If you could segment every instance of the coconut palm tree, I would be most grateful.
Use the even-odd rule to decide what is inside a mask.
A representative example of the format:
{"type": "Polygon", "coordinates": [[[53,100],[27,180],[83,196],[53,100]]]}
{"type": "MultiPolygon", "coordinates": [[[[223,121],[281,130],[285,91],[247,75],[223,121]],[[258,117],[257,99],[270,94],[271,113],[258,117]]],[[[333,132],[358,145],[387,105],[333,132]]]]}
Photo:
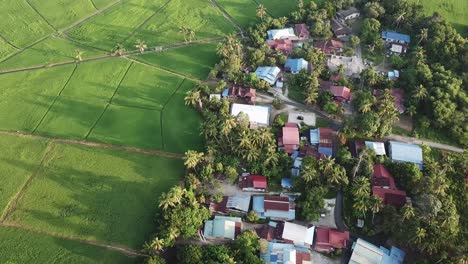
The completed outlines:
{"type": "Polygon", "coordinates": [[[187,34],[188,41],[191,42],[195,37],[195,31],[193,29],[189,28],[187,34]]]}
{"type": "Polygon", "coordinates": [[[164,239],[161,239],[157,237],[155,237],[150,243],[146,242],[144,245],[144,249],[149,252],[156,252],[160,251],[164,248],[165,244],[165,243],[164,239]]]}
{"type": "Polygon", "coordinates": [[[423,242],[427,235],[427,233],[425,229],[420,227],[419,226],[416,230],[415,235],[413,237],[412,241],[417,244],[421,244],[421,242],[423,242]]]}
{"type": "Polygon", "coordinates": [[[147,46],[144,42],[144,41],[138,39],[135,46],[139,51],[141,53],[145,52],[144,51],[147,47],[147,46]]]}
{"type": "Polygon", "coordinates": [[[345,72],[345,68],[343,64],[341,64],[338,66],[337,73],[339,76],[343,76],[344,72],[345,72]]]}
{"type": "Polygon", "coordinates": [[[426,28],[422,28],[420,31],[420,33],[418,35],[419,38],[418,45],[423,41],[426,41],[428,38],[428,29],[426,28]]]}
{"type": "Polygon", "coordinates": [[[327,182],[333,185],[337,186],[341,184],[346,185],[350,182],[349,181],[347,177],[345,168],[339,165],[335,165],[332,170],[328,175],[325,175],[327,182]]]}
{"type": "Polygon", "coordinates": [[[229,116],[225,118],[223,123],[222,126],[221,131],[227,139],[230,133],[237,125],[236,119],[233,116],[229,115],[229,116]]]}
{"type": "Polygon", "coordinates": [[[204,156],[204,153],[195,151],[193,150],[188,150],[185,154],[184,161],[184,165],[189,169],[194,169],[196,172],[196,167],[202,160],[204,156]]]}
{"type": "Polygon", "coordinates": [[[413,91],[413,98],[418,102],[426,98],[428,95],[427,89],[421,84],[413,91]]]}
{"type": "Polygon", "coordinates": [[[186,97],[184,98],[185,104],[185,105],[194,107],[201,99],[201,95],[200,91],[196,90],[190,90],[189,92],[188,90],[186,97]]]}
{"type": "Polygon", "coordinates": [[[84,53],[83,51],[79,50],[75,50],[75,58],[78,62],[81,61],[82,61],[82,56],[84,53]]]}
{"type": "Polygon", "coordinates": [[[165,210],[166,209],[170,207],[173,207],[175,204],[171,198],[165,193],[162,193],[159,200],[159,207],[165,210]]]}
{"type": "Polygon", "coordinates": [[[126,50],[122,44],[118,43],[113,50],[114,54],[114,55],[118,56],[122,56],[126,51],[126,50]]]}
{"type": "Polygon", "coordinates": [[[256,10],[256,14],[259,18],[263,20],[264,16],[267,14],[267,10],[264,6],[260,4],[257,8],[256,10]]]}
{"type": "Polygon", "coordinates": [[[402,214],[403,220],[407,220],[410,219],[415,216],[415,212],[414,207],[408,204],[407,204],[402,207],[402,214]]]}
{"type": "Polygon", "coordinates": [[[317,89],[309,89],[304,100],[305,103],[310,105],[315,104],[318,98],[319,94],[317,89]]]}
{"type": "Polygon", "coordinates": [[[383,207],[384,206],[382,200],[380,198],[373,196],[372,195],[370,209],[372,212],[372,224],[374,221],[374,217],[376,213],[380,212],[380,211],[383,207]]]}
{"type": "Polygon", "coordinates": [[[246,131],[242,131],[240,138],[238,140],[239,143],[238,146],[239,149],[245,149],[249,146],[251,145],[251,140],[249,135],[246,131]]]}

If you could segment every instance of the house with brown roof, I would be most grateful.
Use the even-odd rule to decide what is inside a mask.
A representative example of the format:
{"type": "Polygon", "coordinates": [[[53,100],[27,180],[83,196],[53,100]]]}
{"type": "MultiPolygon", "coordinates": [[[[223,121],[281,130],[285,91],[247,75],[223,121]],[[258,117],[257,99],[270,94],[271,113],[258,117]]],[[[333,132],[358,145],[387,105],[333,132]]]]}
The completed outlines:
{"type": "Polygon", "coordinates": [[[310,37],[310,33],[308,29],[306,24],[295,24],[295,30],[296,34],[299,39],[308,39],[310,37]]]}
{"type": "Polygon", "coordinates": [[[282,134],[278,139],[278,147],[279,149],[283,149],[286,153],[291,154],[300,147],[299,129],[295,123],[287,123],[282,129],[282,134]]]}
{"type": "Polygon", "coordinates": [[[406,192],[397,189],[394,179],[388,170],[384,166],[383,164],[374,164],[374,171],[371,183],[372,187],[372,194],[376,197],[380,198],[384,204],[389,204],[397,207],[401,207],[410,201],[406,197],[406,192]]]}
{"type": "Polygon", "coordinates": [[[328,55],[335,54],[340,55],[343,51],[344,44],[340,41],[336,40],[329,40],[327,41],[317,41],[314,46],[318,48],[328,55]]]}
{"type": "Polygon", "coordinates": [[[290,54],[293,50],[293,45],[292,40],[288,39],[275,39],[271,40],[267,40],[266,44],[270,47],[270,49],[277,51],[281,51],[282,53],[286,55],[290,54]]]}
{"type": "Polygon", "coordinates": [[[251,200],[251,196],[249,195],[246,195],[242,196],[223,196],[223,198],[221,202],[211,201],[209,204],[209,210],[216,213],[222,214],[235,213],[244,214],[248,212],[250,205],[251,200]]]}
{"type": "Polygon", "coordinates": [[[348,28],[339,21],[336,19],[332,19],[330,23],[332,32],[333,32],[336,38],[341,39],[345,38],[349,35],[349,31],[348,28]]]}
{"type": "Polygon", "coordinates": [[[243,191],[252,192],[265,192],[267,188],[267,179],[265,176],[257,175],[244,175],[246,176],[241,176],[239,179],[239,186],[243,191]]]}
{"type": "Polygon", "coordinates": [[[228,99],[236,101],[237,103],[254,104],[255,104],[256,100],[256,89],[243,87],[239,87],[233,86],[228,89],[227,95],[228,99]]]}
{"type": "Polygon", "coordinates": [[[329,90],[332,94],[335,101],[336,100],[340,102],[349,101],[351,98],[351,91],[348,87],[344,86],[331,86],[329,89],[329,90]]]}
{"type": "Polygon", "coordinates": [[[294,201],[290,200],[289,197],[275,196],[253,196],[253,205],[252,209],[258,214],[259,218],[263,219],[268,218],[275,220],[282,220],[286,221],[295,219],[295,205],[294,201]]]}
{"type": "Polygon", "coordinates": [[[336,229],[325,227],[317,227],[316,230],[317,230],[316,235],[315,250],[319,252],[329,253],[334,251],[336,249],[342,249],[347,247],[349,242],[350,237],[350,233],[347,231],[340,231],[336,229]]]}

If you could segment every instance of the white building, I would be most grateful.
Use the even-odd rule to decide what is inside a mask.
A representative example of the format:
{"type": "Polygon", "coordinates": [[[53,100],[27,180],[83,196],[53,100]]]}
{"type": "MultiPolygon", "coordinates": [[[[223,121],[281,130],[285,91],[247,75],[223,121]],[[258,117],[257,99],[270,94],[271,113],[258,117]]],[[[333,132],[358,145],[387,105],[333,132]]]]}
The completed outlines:
{"type": "Polygon", "coordinates": [[[377,155],[381,156],[386,154],[385,146],[383,142],[377,142],[365,141],[365,145],[369,148],[373,150],[376,154],[377,155]]]}
{"type": "Polygon", "coordinates": [[[304,226],[288,222],[285,222],[283,231],[282,235],[282,239],[289,240],[293,242],[296,246],[304,247],[308,248],[312,246],[315,231],[315,227],[313,226],[309,228],[308,228],[304,226]]]}
{"type": "Polygon", "coordinates": [[[231,107],[231,115],[236,116],[236,117],[242,112],[247,115],[251,124],[261,126],[269,126],[270,112],[270,107],[264,106],[248,105],[244,104],[240,104],[234,103],[231,107]]]}
{"type": "Polygon", "coordinates": [[[268,36],[268,40],[285,39],[297,39],[298,37],[296,36],[293,28],[284,28],[282,29],[276,29],[268,30],[267,32],[268,36]]]}
{"type": "Polygon", "coordinates": [[[265,81],[271,85],[275,84],[275,83],[277,80],[281,71],[280,68],[279,68],[275,66],[272,67],[268,66],[261,66],[263,67],[258,67],[255,72],[255,75],[260,79],[265,81]]]}

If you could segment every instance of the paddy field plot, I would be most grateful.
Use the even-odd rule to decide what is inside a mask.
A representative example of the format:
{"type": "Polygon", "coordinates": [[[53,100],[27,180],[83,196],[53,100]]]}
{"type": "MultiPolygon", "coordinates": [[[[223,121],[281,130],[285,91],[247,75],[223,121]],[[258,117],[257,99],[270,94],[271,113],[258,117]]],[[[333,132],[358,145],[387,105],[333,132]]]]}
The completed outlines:
{"type": "Polygon", "coordinates": [[[256,0],[265,7],[266,7],[268,13],[275,17],[279,17],[286,16],[297,7],[297,0],[291,0],[287,1],[281,0],[256,0]]]}
{"type": "Polygon", "coordinates": [[[146,54],[134,57],[134,59],[150,64],[155,65],[161,68],[201,80],[206,79],[211,69],[220,60],[216,54],[216,50],[217,44],[213,43],[208,43],[206,44],[197,44],[168,50],[163,52],[157,53],[146,54]]]}
{"type": "Polygon", "coordinates": [[[45,19],[47,21],[57,29],[63,28],[70,25],[79,20],[91,14],[96,11],[96,9],[90,0],[29,0],[30,3],[45,19]]]}
{"type": "Polygon", "coordinates": [[[127,257],[122,254],[99,247],[68,240],[56,238],[10,227],[0,227],[0,262],[5,263],[20,263],[25,264],[48,263],[56,263],[79,264],[86,263],[91,264],[95,263],[97,264],[106,263],[110,264],[139,263],[134,259],[127,257]]]}
{"type": "Polygon", "coordinates": [[[18,50],[6,41],[4,39],[0,38],[0,61],[4,60],[6,58],[13,53],[18,50]]]}
{"type": "Polygon", "coordinates": [[[26,1],[8,0],[2,0],[0,3],[0,17],[2,21],[0,24],[0,35],[18,48],[22,48],[40,39],[53,32],[53,28],[44,21],[39,14],[38,14],[28,5],[26,1]]]}
{"type": "Polygon", "coordinates": [[[93,4],[95,6],[99,9],[101,9],[113,3],[116,0],[90,0],[93,4]]]}
{"type": "Polygon", "coordinates": [[[215,0],[235,21],[245,28],[259,21],[256,15],[256,9],[258,5],[252,0],[215,0]]]}
{"type": "Polygon", "coordinates": [[[159,157],[106,149],[89,148],[81,146],[56,144],[51,153],[39,171],[16,208],[6,221],[56,234],[126,246],[133,248],[140,248],[143,243],[149,236],[154,227],[153,222],[159,195],[173,186],[180,180],[184,173],[183,161],[159,157]]]}
{"type": "Polygon", "coordinates": [[[223,36],[228,33],[235,32],[235,27],[229,21],[222,16],[221,12],[214,7],[207,0],[171,0],[158,14],[152,17],[133,33],[131,37],[126,42],[128,46],[134,45],[138,39],[145,40],[148,45],[152,46],[156,46],[184,42],[184,35],[180,34],[180,29],[183,25],[195,31],[195,39],[203,39],[223,36]]]}
{"type": "MultiPolygon", "coordinates": [[[[107,50],[111,50],[115,47],[117,43],[123,43],[131,33],[154,14],[160,10],[161,8],[168,0],[130,0],[128,1],[122,1],[101,14],[90,19],[84,23],[66,32],[69,36],[78,41],[85,44],[107,50]]],[[[135,43],[130,43],[127,48],[130,49],[135,49],[135,43]]]]}
{"type": "Polygon", "coordinates": [[[37,170],[47,145],[47,141],[43,140],[34,140],[1,134],[0,139],[1,152],[0,150],[0,173],[1,177],[0,184],[0,216],[3,215],[9,203],[21,189],[31,175],[37,170]]]}

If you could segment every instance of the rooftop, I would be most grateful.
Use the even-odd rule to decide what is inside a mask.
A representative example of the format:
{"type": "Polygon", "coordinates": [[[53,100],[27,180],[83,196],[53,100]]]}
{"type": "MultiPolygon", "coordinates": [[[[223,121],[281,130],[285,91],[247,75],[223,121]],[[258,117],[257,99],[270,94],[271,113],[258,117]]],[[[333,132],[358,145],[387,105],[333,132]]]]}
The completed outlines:
{"type": "Polygon", "coordinates": [[[279,68],[275,66],[261,66],[263,67],[258,67],[255,72],[255,74],[258,78],[263,80],[267,82],[271,85],[273,85],[276,81],[280,72],[281,72],[280,68],[279,68]]]}
{"type": "Polygon", "coordinates": [[[407,43],[411,42],[410,41],[410,36],[406,34],[402,34],[397,32],[391,31],[384,31],[381,33],[381,37],[385,39],[388,39],[395,40],[407,43]]]}
{"type": "Polygon", "coordinates": [[[382,155],[386,155],[385,146],[383,142],[379,142],[365,141],[365,145],[369,148],[373,150],[374,150],[375,154],[380,156],[382,155]]]}
{"type": "Polygon", "coordinates": [[[272,29],[267,31],[268,39],[271,40],[280,39],[284,39],[297,38],[297,37],[294,32],[294,29],[292,28],[285,28],[281,29],[272,29]]]}
{"type": "Polygon", "coordinates": [[[390,150],[390,156],[393,161],[408,162],[417,164],[420,168],[422,171],[423,161],[423,156],[422,149],[419,145],[403,143],[401,142],[391,141],[389,142],[390,150]]]}
{"type": "Polygon", "coordinates": [[[302,70],[308,70],[309,62],[302,58],[298,58],[300,59],[287,59],[287,60],[284,66],[286,67],[284,68],[289,68],[292,73],[297,73],[301,71],[302,70]]]}
{"type": "Polygon", "coordinates": [[[242,222],[241,218],[236,217],[216,216],[213,220],[209,220],[205,222],[204,231],[204,236],[207,238],[224,238],[233,239],[240,233],[241,229],[242,222]]]}
{"type": "Polygon", "coordinates": [[[294,244],[300,246],[306,247],[310,247],[313,243],[315,228],[314,226],[308,228],[304,226],[288,222],[285,222],[282,237],[285,240],[290,241],[294,244]]]}
{"type": "Polygon", "coordinates": [[[270,111],[270,107],[265,106],[261,106],[242,104],[238,104],[234,103],[231,107],[231,115],[236,116],[236,117],[242,112],[248,116],[251,123],[254,123],[260,125],[267,126],[269,125],[270,111]]]}

